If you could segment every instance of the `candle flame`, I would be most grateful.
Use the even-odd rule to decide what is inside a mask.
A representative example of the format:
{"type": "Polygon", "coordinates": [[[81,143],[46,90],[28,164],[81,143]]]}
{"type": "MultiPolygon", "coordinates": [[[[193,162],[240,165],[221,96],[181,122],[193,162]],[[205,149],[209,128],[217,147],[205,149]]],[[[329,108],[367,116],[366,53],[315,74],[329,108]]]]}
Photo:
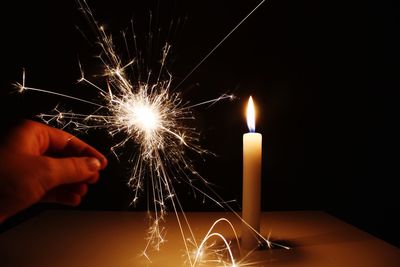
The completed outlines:
{"type": "Polygon", "coordinates": [[[255,132],[255,109],[252,97],[250,95],[247,107],[247,124],[250,132],[255,132]]]}

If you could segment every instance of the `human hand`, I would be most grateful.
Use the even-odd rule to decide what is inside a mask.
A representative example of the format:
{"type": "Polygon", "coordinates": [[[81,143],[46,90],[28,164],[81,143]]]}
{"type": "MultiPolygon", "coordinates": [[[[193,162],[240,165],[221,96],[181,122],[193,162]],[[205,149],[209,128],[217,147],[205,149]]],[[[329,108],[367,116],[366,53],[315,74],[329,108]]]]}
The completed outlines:
{"type": "Polygon", "coordinates": [[[71,134],[65,132],[37,122],[27,120],[13,130],[0,148],[0,223],[7,218],[39,201],[52,202],[75,206],[81,202],[81,198],[86,194],[89,183],[95,183],[99,178],[99,171],[105,168],[108,160],[98,151],[71,134]]]}

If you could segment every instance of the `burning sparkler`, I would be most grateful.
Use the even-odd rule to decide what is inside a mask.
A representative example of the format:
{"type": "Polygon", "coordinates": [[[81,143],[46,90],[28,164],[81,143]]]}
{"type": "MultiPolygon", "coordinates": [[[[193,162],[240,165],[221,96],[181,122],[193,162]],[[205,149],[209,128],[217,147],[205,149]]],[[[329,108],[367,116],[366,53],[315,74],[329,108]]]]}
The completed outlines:
{"type": "MultiPolygon", "coordinates": [[[[208,152],[198,145],[199,132],[194,128],[189,126],[189,121],[194,119],[192,109],[200,105],[212,104],[224,99],[233,99],[233,95],[224,94],[215,99],[196,104],[191,104],[183,100],[177,88],[266,0],[261,1],[241,22],[199,62],[175,88],[171,87],[173,78],[166,65],[171,46],[168,42],[163,45],[159,68],[155,75],[151,70],[142,75],[141,59],[137,44],[133,24],[131,33],[134,41],[135,56],[124,61],[116,51],[112,38],[97,21],[85,0],[78,0],[78,5],[83,13],[94,27],[96,34],[97,42],[101,48],[99,58],[104,70],[102,74],[107,82],[107,88],[102,88],[87,79],[80,64],[81,74],[79,83],[85,83],[98,91],[101,100],[94,101],[46,90],[26,86],[24,70],[22,82],[17,84],[18,92],[34,91],[56,95],[89,104],[96,109],[90,114],[79,114],[71,112],[64,112],[56,108],[52,114],[40,114],[39,117],[47,123],[61,123],[62,127],[73,126],[76,130],[105,129],[113,136],[123,134],[124,139],[111,147],[111,151],[118,157],[119,149],[134,144],[138,147],[137,152],[131,160],[133,165],[128,184],[133,189],[134,195],[132,204],[136,203],[146,184],[149,184],[152,203],[148,208],[152,222],[149,228],[148,239],[143,255],[150,260],[148,252],[151,246],[157,251],[165,240],[165,230],[162,225],[166,212],[166,201],[170,201],[180,229],[189,264],[193,267],[202,262],[201,255],[205,250],[210,251],[206,244],[211,237],[218,237],[224,242],[225,250],[229,255],[230,266],[237,266],[230,247],[230,243],[220,234],[212,232],[215,225],[223,221],[228,223],[234,231],[233,226],[225,219],[218,220],[200,243],[197,243],[187,218],[174,188],[174,181],[184,182],[216,203],[234,212],[212,189],[210,195],[194,185],[191,177],[195,176],[207,186],[208,182],[196,172],[190,160],[185,154],[188,150],[202,156],[208,152]],[[190,245],[194,245],[196,249],[194,258],[190,252],[190,245]],[[128,72],[134,70],[137,75],[133,78],[134,74],[128,72]]],[[[260,238],[268,242],[260,234],[256,233],[260,238]]],[[[216,250],[216,255],[220,255],[221,250],[216,250]]],[[[124,42],[128,43],[124,32],[124,42]]],[[[128,55],[132,54],[128,49],[128,55]]],[[[225,265],[226,261],[221,260],[225,265]]]]}

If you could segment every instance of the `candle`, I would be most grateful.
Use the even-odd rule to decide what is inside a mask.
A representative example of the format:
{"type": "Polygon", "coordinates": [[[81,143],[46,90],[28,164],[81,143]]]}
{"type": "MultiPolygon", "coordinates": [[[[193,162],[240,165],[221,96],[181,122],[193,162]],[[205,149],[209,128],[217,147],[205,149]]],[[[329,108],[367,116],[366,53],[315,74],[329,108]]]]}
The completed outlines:
{"type": "Polygon", "coordinates": [[[255,132],[255,110],[252,98],[250,95],[247,107],[247,123],[250,132],[243,135],[243,180],[242,203],[242,220],[244,221],[242,225],[241,245],[244,250],[251,250],[256,248],[258,243],[255,233],[260,231],[261,195],[261,170],[262,148],[262,135],[255,132]]]}

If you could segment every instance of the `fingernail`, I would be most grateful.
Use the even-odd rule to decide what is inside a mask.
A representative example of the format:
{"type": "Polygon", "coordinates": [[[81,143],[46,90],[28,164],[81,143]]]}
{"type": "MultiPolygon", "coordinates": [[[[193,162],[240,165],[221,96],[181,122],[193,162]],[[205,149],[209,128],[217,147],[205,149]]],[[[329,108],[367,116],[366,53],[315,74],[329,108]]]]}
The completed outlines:
{"type": "Polygon", "coordinates": [[[92,171],[96,171],[100,170],[101,166],[101,165],[100,161],[96,158],[88,158],[87,160],[87,164],[90,170],[92,171]]]}

